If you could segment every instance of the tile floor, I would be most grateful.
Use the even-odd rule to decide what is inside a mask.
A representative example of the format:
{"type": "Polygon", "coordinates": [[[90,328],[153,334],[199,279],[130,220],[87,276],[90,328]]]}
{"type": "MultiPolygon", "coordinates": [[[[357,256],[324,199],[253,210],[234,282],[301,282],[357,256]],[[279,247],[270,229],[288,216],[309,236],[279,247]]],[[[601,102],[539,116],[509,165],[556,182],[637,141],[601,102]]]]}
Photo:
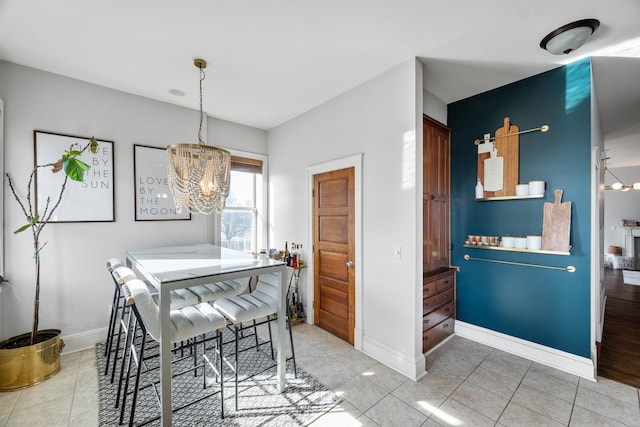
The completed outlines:
{"type": "MultiPolygon", "coordinates": [[[[294,327],[297,360],[299,365],[330,387],[343,399],[334,409],[314,422],[312,427],[331,426],[563,426],[640,426],[640,395],[638,389],[600,378],[597,384],[456,336],[428,357],[428,374],[417,383],[353,349],[350,345],[314,326],[299,324],[294,327]]],[[[0,426],[93,426],[97,424],[97,376],[93,349],[63,356],[61,372],[49,381],[25,390],[0,394],[0,426]],[[47,402],[47,411],[37,405],[47,402]]]]}

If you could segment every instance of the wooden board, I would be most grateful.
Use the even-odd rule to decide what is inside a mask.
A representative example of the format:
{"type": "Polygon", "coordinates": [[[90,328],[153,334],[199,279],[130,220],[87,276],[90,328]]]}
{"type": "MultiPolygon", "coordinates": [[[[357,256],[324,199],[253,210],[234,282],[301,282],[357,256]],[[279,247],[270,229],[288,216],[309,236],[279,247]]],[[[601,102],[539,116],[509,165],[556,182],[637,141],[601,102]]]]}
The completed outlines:
{"type": "Polygon", "coordinates": [[[504,176],[503,185],[503,189],[495,192],[495,196],[516,196],[515,188],[518,183],[519,169],[519,135],[517,134],[519,130],[518,126],[510,125],[510,117],[505,117],[503,127],[496,130],[495,139],[495,144],[497,151],[497,156],[504,158],[504,167],[503,172],[504,176]]]}
{"type": "Polygon", "coordinates": [[[496,150],[491,152],[491,157],[485,161],[484,166],[485,177],[484,188],[489,192],[497,192],[504,188],[504,159],[501,157],[496,157],[496,150]]]}
{"type": "MultiPolygon", "coordinates": [[[[483,185],[485,181],[484,172],[484,160],[489,159],[490,157],[490,151],[485,151],[487,152],[478,153],[478,161],[477,165],[478,169],[478,178],[483,185]]],[[[486,191],[485,189],[484,194],[484,198],[490,197],[494,197],[496,192],[490,191],[486,191]]],[[[480,147],[478,147],[478,148],[480,152],[480,147]]]]}
{"type": "Polygon", "coordinates": [[[570,246],[570,232],[571,210],[571,202],[561,202],[563,190],[555,189],[555,203],[546,202],[544,205],[543,230],[542,239],[542,250],[569,252],[570,246]]]}

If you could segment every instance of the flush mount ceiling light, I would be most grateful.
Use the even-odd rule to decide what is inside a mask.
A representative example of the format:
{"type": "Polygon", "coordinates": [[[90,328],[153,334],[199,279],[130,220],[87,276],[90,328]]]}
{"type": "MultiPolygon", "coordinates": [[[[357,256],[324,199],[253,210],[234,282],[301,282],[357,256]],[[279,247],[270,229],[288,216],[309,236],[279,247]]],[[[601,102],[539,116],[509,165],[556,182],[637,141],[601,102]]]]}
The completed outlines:
{"type": "Polygon", "coordinates": [[[198,144],[182,143],[169,145],[167,149],[169,186],[174,197],[176,208],[180,211],[183,207],[192,213],[210,214],[214,212],[222,213],[229,190],[230,180],[231,156],[229,152],[223,149],[206,145],[202,138],[202,126],[204,115],[202,105],[202,82],[205,77],[204,70],[207,64],[204,59],[194,59],[194,65],[199,69],[200,79],[200,124],[198,132],[198,144]]]}
{"type": "Polygon", "coordinates": [[[568,54],[582,46],[586,41],[598,28],[600,24],[599,20],[595,19],[583,19],[564,25],[548,34],[540,43],[540,47],[556,55],[568,54]]]}

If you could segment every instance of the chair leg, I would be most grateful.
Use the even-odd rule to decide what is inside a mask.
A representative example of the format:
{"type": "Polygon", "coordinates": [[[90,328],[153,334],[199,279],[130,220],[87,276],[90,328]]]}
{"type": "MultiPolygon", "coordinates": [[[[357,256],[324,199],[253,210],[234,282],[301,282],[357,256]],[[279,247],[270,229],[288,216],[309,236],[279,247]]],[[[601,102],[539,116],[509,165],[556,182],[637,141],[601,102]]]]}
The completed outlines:
{"type": "Polygon", "coordinates": [[[238,355],[238,326],[234,324],[235,332],[235,349],[234,362],[235,384],[235,408],[237,412],[238,410],[238,355]]]}
{"type": "MultiPolygon", "coordinates": [[[[120,350],[120,345],[123,329],[123,322],[125,318],[125,314],[132,310],[127,310],[123,308],[121,315],[116,344],[116,348],[114,353],[114,357],[110,382],[110,383],[114,383],[115,374],[115,370],[117,362],[119,350],[120,350]]],[[[129,323],[126,324],[129,325],[129,323]]]]}
{"type": "Polygon", "coordinates": [[[287,316],[287,321],[288,325],[290,342],[291,348],[292,357],[294,374],[294,378],[298,379],[297,378],[297,369],[295,355],[294,345],[293,341],[292,328],[291,320],[289,316],[287,316]]]}
{"type": "MultiPolygon", "coordinates": [[[[224,376],[223,372],[224,368],[223,351],[223,333],[224,329],[217,332],[218,336],[218,343],[219,361],[220,383],[220,395],[221,415],[221,419],[224,419],[224,376]]],[[[237,349],[237,343],[236,345],[236,351],[237,349]]]]}
{"type": "MultiPolygon", "coordinates": [[[[122,360],[118,384],[118,389],[116,399],[115,407],[118,408],[118,402],[120,401],[122,384],[124,376],[125,366],[125,359],[127,359],[130,365],[131,353],[131,349],[135,343],[135,339],[137,322],[134,318],[133,310],[129,310],[128,315],[127,325],[129,329],[125,333],[125,343],[123,347],[122,360]]],[[[114,363],[117,358],[117,352],[114,358],[114,363]]],[[[127,370],[127,382],[129,373],[127,370]]],[[[115,362],[114,364],[114,370],[115,368],[115,362]]]]}
{"type": "Polygon", "coordinates": [[[105,342],[105,347],[104,356],[107,356],[108,352],[109,344],[113,336],[113,332],[115,324],[115,320],[117,309],[113,309],[119,306],[119,300],[118,289],[116,286],[114,292],[110,314],[110,318],[108,327],[107,332],[107,338],[105,342]]]}

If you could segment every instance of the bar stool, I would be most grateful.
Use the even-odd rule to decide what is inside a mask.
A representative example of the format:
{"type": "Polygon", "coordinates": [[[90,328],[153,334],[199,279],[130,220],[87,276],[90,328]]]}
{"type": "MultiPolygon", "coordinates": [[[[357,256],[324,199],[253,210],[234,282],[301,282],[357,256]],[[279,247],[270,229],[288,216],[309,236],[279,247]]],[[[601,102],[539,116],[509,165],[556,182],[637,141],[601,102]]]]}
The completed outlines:
{"type": "MultiPolygon", "coordinates": [[[[248,294],[239,295],[234,297],[218,299],[213,304],[214,308],[223,315],[233,325],[235,334],[235,352],[233,369],[235,374],[235,406],[238,411],[238,333],[247,329],[254,328],[258,325],[268,324],[271,349],[271,358],[274,358],[271,336],[270,322],[276,320],[278,308],[278,299],[280,291],[279,278],[271,274],[259,276],[255,291],[248,294]],[[242,327],[243,323],[252,321],[252,325],[242,327]],[[256,323],[257,320],[263,318],[265,319],[256,323]]],[[[288,327],[292,356],[294,375],[297,379],[297,371],[293,339],[288,304],[286,319],[288,327]]],[[[259,351],[259,345],[255,345],[259,351]]]]}
{"type": "Polygon", "coordinates": [[[109,364],[112,347],[113,336],[115,331],[115,325],[117,321],[117,317],[120,310],[124,307],[121,289],[121,283],[117,283],[116,277],[112,274],[116,269],[123,266],[122,262],[117,258],[111,258],[107,261],[106,266],[108,271],[111,275],[114,282],[114,291],[110,314],[109,324],[107,330],[107,337],[105,343],[104,357],[106,356],[105,372],[103,373],[106,375],[108,371],[109,364]]]}
{"type": "MultiPolygon", "coordinates": [[[[113,383],[115,376],[115,371],[122,338],[122,334],[125,334],[125,344],[123,348],[123,353],[132,338],[129,335],[130,326],[129,317],[126,316],[127,312],[127,308],[125,304],[121,310],[121,314],[116,342],[110,382],[113,383]]],[[[179,309],[188,306],[194,305],[199,303],[198,297],[187,289],[179,289],[170,292],[170,305],[171,309],[179,309]]],[[[115,269],[112,273],[116,286],[120,287],[129,280],[137,278],[135,272],[127,267],[122,266],[115,269]]],[[[158,294],[149,293],[156,302],[159,298],[158,294]]],[[[125,367],[121,366],[121,377],[125,367]]],[[[105,374],[107,373],[108,365],[105,368],[105,374]]],[[[117,405],[118,399],[116,399],[116,407],[117,405]]]]}
{"type": "MultiPolygon", "coordinates": [[[[172,343],[193,340],[193,345],[203,344],[203,357],[220,378],[221,417],[224,418],[223,370],[222,348],[223,344],[222,333],[226,326],[226,319],[208,303],[201,303],[170,311],[171,322],[170,339],[172,343]],[[217,344],[216,354],[219,360],[219,367],[214,367],[205,354],[205,334],[215,331],[217,344]],[[202,341],[198,344],[195,339],[203,335],[202,341]]],[[[138,353],[135,342],[131,343],[127,359],[128,365],[122,402],[120,418],[120,425],[123,421],[131,370],[131,364],[134,360],[137,366],[136,370],[129,425],[132,426],[135,416],[136,401],[140,384],[140,377],[144,359],[144,353],[147,335],[159,342],[160,337],[159,308],[145,284],[139,279],[128,280],[122,287],[127,304],[131,307],[135,317],[134,329],[136,325],[141,329],[143,338],[138,353]]],[[[206,372],[204,382],[206,388],[206,372]]],[[[155,388],[156,384],[150,384],[155,388]]],[[[203,371],[207,368],[203,366],[203,371]]]]}

